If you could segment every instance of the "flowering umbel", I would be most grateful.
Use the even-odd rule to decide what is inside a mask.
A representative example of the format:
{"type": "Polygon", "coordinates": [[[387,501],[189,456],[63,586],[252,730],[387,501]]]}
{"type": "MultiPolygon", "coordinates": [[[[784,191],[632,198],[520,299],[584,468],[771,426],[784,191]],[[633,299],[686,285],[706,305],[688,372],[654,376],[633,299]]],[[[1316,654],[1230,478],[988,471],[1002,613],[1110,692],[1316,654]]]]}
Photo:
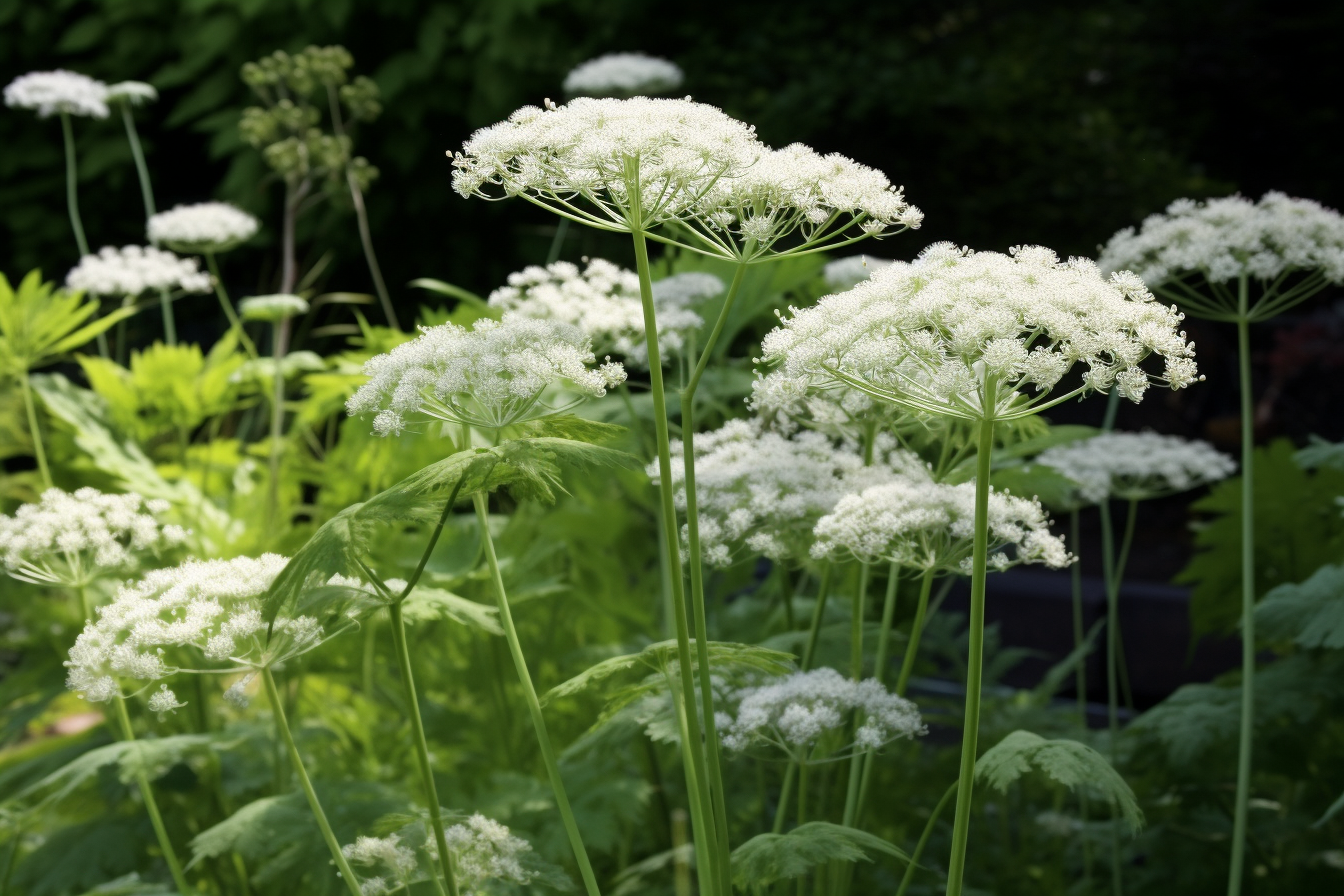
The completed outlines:
{"type": "Polygon", "coordinates": [[[1174,494],[1224,479],[1236,469],[1235,461],[1206,442],[1150,432],[1133,433],[1111,432],[1048,449],[1037,457],[1037,462],[1052,468],[1078,484],[1079,496],[1087,503],[1098,503],[1110,497],[1126,500],[1143,500],[1174,494]]]}
{"type": "Polygon", "coordinates": [[[152,243],[165,245],[175,251],[187,253],[218,253],[226,251],[246,241],[256,234],[259,224],[256,218],[227,203],[206,202],[189,205],[179,205],[168,211],[157,213],[148,219],[147,236],[152,243]]]}

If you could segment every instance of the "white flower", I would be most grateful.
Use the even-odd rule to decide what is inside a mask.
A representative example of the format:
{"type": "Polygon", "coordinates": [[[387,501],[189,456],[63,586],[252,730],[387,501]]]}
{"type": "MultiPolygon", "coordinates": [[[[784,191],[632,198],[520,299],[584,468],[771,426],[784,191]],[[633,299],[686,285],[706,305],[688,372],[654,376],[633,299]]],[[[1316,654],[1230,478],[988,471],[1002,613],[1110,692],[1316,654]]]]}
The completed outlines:
{"type": "Polygon", "coordinates": [[[10,575],[27,582],[79,586],[100,577],[115,577],[134,567],[142,556],[155,555],[185,542],[189,534],[182,527],[161,522],[170,505],[162,500],[147,501],[137,494],[105,494],[85,486],[72,494],[53,488],[43,492],[38,502],[20,506],[12,517],[0,515],[0,557],[10,575]]]}
{"type": "Polygon", "coordinates": [[[1126,500],[1142,500],[1174,494],[1224,479],[1234,472],[1236,465],[1232,459],[1206,442],[1150,432],[1133,433],[1111,432],[1048,449],[1036,458],[1038,463],[1051,467],[1078,484],[1080,497],[1087,503],[1098,503],[1110,497],[1126,500]]]}
{"type": "Polygon", "coordinates": [[[877,402],[865,393],[846,384],[823,383],[814,387],[814,377],[806,375],[791,376],[784,369],[778,368],[763,375],[758,371],[747,405],[768,427],[785,434],[795,432],[801,426],[850,443],[859,441],[870,428],[877,432],[888,432],[902,418],[911,419],[911,412],[889,404],[877,402]]]}
{"type": "MultiPolygon", "coordinates": [[[[775,561],[798,561],[807,557],[813,541],[812,528],[847,493],[903,474],[928,476],[920,460],[885,443],[876,463],[866,467],[857,451],[837,447],[824,434],[804,431],[791,438],[766,430],[756,421],[732,420],[716,431],[699,434],[695,437],[697,498],[702,558],[715,566],[728,566],[742,545],[775,561]]],[[[672,480],[677,507],[686,508],[685,474],[679,439],[672,446],[672,480]]],[[[659,477],[657,460],[646,470],[652,479],[659,477]]]]}
{"type": "Polygon", "coordinates": [[[156,88],[146,82],[130,81],[123,81],[107,87],[106,96],[107,101],[123,101],[132,106],[138,106],[145,103],[158,101],[158,93],[156,88]]]}
{"type": "Polygon", "coordinates": [[[159,690],[150,696],[148,706],[151,711],[161,715],[175,710],[187,704],[179,702],[174,692],[165,685],[161,685],[159,690]]]}
{"type": "Polygon", "coordinates": [[[846,292],[825,297],[813,308],[792,311],[763,341],[763,361],[779,364],[787,377],[806,380],[811,389],[844,382],[903,407],[939,416],[1010,419],[1038,412],[1037,405],[1076,363],[1087,365],[1081,385],[1061,397],[1116,386],[1124,397],[1137,402],[1152,380],[1178,389],[1195,380],[1194,349],[1178,329],[1182,314],[1156,302],[1138,280],[1116,277],[1106,281],[1092,262],[1080,258],[1061,263],[1050,249],[1020,246],[1010,255],[970,252],[944,242],[929,247],[914,263],[895,262],[846,292]],[[1140,365],[1152,353],[1166,358],[1165,371],[1149,375],[1140,365]],[[982,407],[988,382],[997,384],[994,408],[982,407]],[[1033,398],[1021,391],[1034,386],[1033,398]]]}
{"type": "MultiPolygon", "coordinates": [[[[652,282],[652,293],[654,300],[660,307],[675,308],[683,308],[723,294],[726,288],[725,284],[718,276],[705,272],[685,272],[652,282]]],[[[662,326],[661,312],[658,325],[662,326]]]]}
{"type": "Polygon", "coordinates": [[[108,88],[104,83],[80,74],[64,70],[32,72],[17,78],[6,87],[4,93],[6,106],[36,110],[40,117],[45,118],[57,113],[106,119],[110,113],[107,104],[108,88]]]}
{"type": "Polygon", "coordinates": [[[171,252],[153,247],[127,246],[120,249],[105,246],[98,254],[85,255],[77,266],[67,274],[66,284],[68,288],[97,295],[135,297],[152,290],[180,290],[197,293],[208,292],[213,288],[210,274],[199,271],[198,259],[180,258],[171,252]]]}
{"type": "Polygon", "coordinates": [[[809,759],[811,750],[827,733],[847,730],[851,714],[858,710],[863,718],[854,744],[844,748],[875,749],[898,738],[923,735],[927,730],[914,703],[889,692],[875,679],[856,681],[841,675],[834,669],[825,667],[806,672],[798,672],[739,690],[734,696],[736,710],[720,728],[723,745],[738,752],[758,744],[772,745],[801,760],[809,759]]]}
{"type": "Polygon", "coordinates": [[[1098,263],[1102,270],[1130,271],[1155,286],[1191,272],[1199,272],[1211,283],[1222,283],[1245,276],[1263,281],[1272,280],[1286,271],[1319,269],[1330,282],[1344,282],[1344,216],[1311,200],[1291,198],[1280,192],[1268,192],[1256,203],[1237,195],[1199,203],[1185,198],[1172,203],[1164,213],[1147,217],[1137,232],[1131,227],[1117,232],[1103,249],[1098,263]]]}
{"type": "MultiPolygon", "coordinates": [[[[832,511],[817,521],[812,556],[819,559],[848,555],[865,562],[895,562],[910,568],[968,571],[972,552],[975,514],[975,483],[952,485],[914,477],[903,477],[842,497],[832,511]]],[[[1041,563],[1058,569],[1072,562],[1062,539],[1050,534],[1048,518],[1039,502],[991,490],[988,511],[989,562],[992,569],[1003,569],[1016,563],[1041,563]]]]}
{"type": "Polygon", "coordinates": [[[465,894],[486,893],[485,883],[495,881],[524,885],[530,884],[536,875],[524,866],[524,857],[533,849],[528,842],[512,834],[508,827],[478,813],[472,815],[465,823],[453,825],[444,831],[446,844],[455,861],[455,870],[465,894]]]}
{"type": "Polygon", "coordinates": [[[589,366],[595,360],[587,337],[575,327],[506,313],[502,321],[478,319],[470,330],[451,323],[422,329],[420,336],[370,360],[363,367],[369,379],[346,403],[350,415],[375,414],[374,430],[381,435],[400,434],[408,416],[423,414],[433,418],[495,429],[557,411],[541,400],[546,390],[565,386],[583,396],[602,396],[607,388],[623,382],[626,374],[620,364],[608,362],[593,370],[589,366]]]}
{"type": "MultiPolygon", "coordinates": [[[[554,321],[577,328],[590,338],[595,354],[613,354],[623,357],[628,365],[647,369],[646,334],[637,274],[602,259],[590,259],[581,273],[577,265],[562,261],[543,267],[533,265],[508,277],[507,285],[492,292],[487,300],[491,306],[529,318],[554,321]]],[[[688,296],[701,296],[708,285],[702,279],[689,282],[674,277],[654,283],[654,293],[660,352],[665,362],[683,349],[687,332],[703,325],[701,316],[683,306],[689,302],[688,296]]],[[[722,290],[722,282],[711,275],[678,275],[683,278],[707,277],[719,286],[710,296],[722,290]]]]}
{"type": "Polygon", "coordinates": [[[274,323],[307,313],[309,309],[309,303],[300,296],[289,294],[272,294],[243,298],[239,304],[239,312],[242,319],[265,321],[274,323]]]}
{"type": "MultiPolygon", "coordinates": [[[[277,617],[268,636],[268,625],[262,614],[262,599],[288,560],[273,553],[256,558],[240,557],[229,560],[189,560],[176,567],[152,571],[121,587],[110,604],[98,608],[98,620],[87,623],[69,653],[67,687],[94,703],[110,699],[121,693],[120,681],[153,682],[175,674],[179,661],[198,671],[252,670],[294,657],[322,643],[327,635],[314,617],[277,617]]],[[[247,682],[233,686],[240,692],[247,682]]]]}
{"type": "Polygon", "coordinates": [[[401,882],[405,882],[417,869],[417,859],[413,850],[401,844],[399,836],[395,833],[381,838],[365,836],[358,837],[354,843],[342,846],[341,851],[347,860],[353,863],[363,865],[382,865],[401,882]]]}
{"type": "Polygon", "coordinates": [[[836,292],[849,289],[866,279],[874,272],[890,264],[890,260],[860,254],[840,258],[827,263],[823,269],[823,277],[828,288],[836,292]]]}
{"type": "Polygon", "coordinates": [[[672,62],[640,53],[612,53],[585,62],[570,71],[564,80],[563,89],[569,96],[618,97],[670,93],[679,88],[684,79],[682,70],[672,62]]]}
{"type": "Polygon", "coordinates": [[[256,218],[227,203],[207,202],[189,205],[179,205],[168,211],[157,213],[150,218],[147,225],[147,235],[150,242],[165,245],[176,251],[188,253],[217,253],[226,251],[246,241],[256,234],[260,223],[256,218]]]}

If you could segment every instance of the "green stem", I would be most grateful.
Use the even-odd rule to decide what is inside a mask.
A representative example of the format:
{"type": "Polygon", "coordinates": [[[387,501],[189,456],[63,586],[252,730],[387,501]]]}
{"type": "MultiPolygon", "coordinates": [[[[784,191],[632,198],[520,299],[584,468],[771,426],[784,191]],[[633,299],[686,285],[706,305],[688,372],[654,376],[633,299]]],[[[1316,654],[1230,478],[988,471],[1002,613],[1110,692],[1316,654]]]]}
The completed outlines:
{"type": "Polygon", "coordinates": [[[875,658],[874,675],[879,682],[885,682],[886,667],[889,659],[890,638],[899,583],[899,564],[894,561],[889,565],[887,587],[884,597],[883,610],[875,658]]]}
{"type": "Polygon", "coordinates": [[[61,119],[66,161],[66,186],[68,211],[78,250],[82,257],[90,254],[79,210],[77,192],[77,163],[72,128],[69,113],[61,112],[61,119]]]}
{"type": "Polygon", "coordinates": [[[285,715],[282,700],[269,667],[263,667],[262,676],[266,694],[293,767],[297,775],[311,810],[341,876],[352,896],[361,896],[359,881],[342,852],[341,847],[329,823],[303,763],[285,715]]]}
{"type": "MultiPolygon", "coordinates": [[[[678,714],[680,742],[687,779],[688,792],[699,793],[699,783],[695,776],[695,765],[686,761],[685,752],[690,749],[689,718],[685,701],[679,693],[672,689],[673,697],[678,714]]],[[[703,891],[707,893],[712,892],[717,884],[717,880],[712,872],[714,864],[708,839],[702,836],[693,836],[692,840],[694,853],[696,858],[697,876],[703,891]]],[[[692,832],[709,830],[703,815],[704,807],[700,800],[688,799],[692,832]]]]}
{"type": "Polygon", "coordinates": [[[40,431],[32,394],[28,370],[25,368],[20,372],[19,379],[34,448],[34,452],[38,466],[45,488],[51,488],[53,484],[40,431]]]}
{"type": "Polygon", "coordinates": [[[797,776],[799,766],[794,762],[790,762],[787,767],[782,785],[781,792],[772,827],[772,833],[778,834],[782,832],[788,805],[797,776]]]}
{"type": "MultiPolygon", "coordinates": [[[[975,764],[977,757],[978,733],[983,665],[983,652],[988,543],[988,507],[994,421],[991,417],[981,420],[978,444],[969,631],[964,727],[960,762],[959,781],[963,784],[957,790],[952,843],[948,866],[947,896],[961,896],[964,884],[964,870],[968,844],[975,764]]],[[[987,378],[981,408],[995,408],[997,383],[987,378]]]]}
{"type": "Polygon", "coordinates": [[[283,425],[284,378],[281,364],[285,354],[285,332],[288,320],[272,322],[273,342],[272,358],[274,363],[273,378],[272,411],[271,415],[267,515],[269,532],[275,535],[279,506],[279,488],[281,449],[281,440],[283,425]]]}
{"type": "MultiPolygon", "coordinates": [[[[135,776],[145,807],[149,815],[160,848],[176,887],[182,896],[187,896],[194,891],[188,883],[181,865],[173,848],[147,776],[143,768],[137,768],[135,776]]],[[[118,722],[123,740],[130,744],[136,741],[124,698],[119,695],[114,700],[118,722]]]]}
{"type": "Polygon", "coordinates": [[[489,528],[486,496],[479,492],[472,496],[482,535],[488,565],[495,592],[500,620],[524,695],[560,814],[589,896],[600,896],[600,891],[569,801],[554,750],[551,744],[540,705],[515,628],[489,528]]]}
{"type": "Polygon", "coordinates": [[[935,569],[929,568],[921,580],[920,592],[915,615],[895,691],[898,696],[904,696],[911,676],[925,622],[933,581],[935,577],[935,569]]]}
{"type": "MultiPolygon", "coordinates": [[[[1070,568],[1071,579],[1073,622],[1075,650],[1080,648],[1084,639],[1084,622],[1082,576],[1080,553],[1080,509],[1074,509],[1070,515],[1070,545],[1076,557],[1070,568]]],[[[1086,725],[1087,697],[1085,658],[1080,659],[1075,673],[1078,710],[1084,725],[1086,725]]]]}
{"type": "Polygon", "coordinates": [[[828,598],[830,582],[832,574],[832,565],[828,562],[823,567],[820,579],[818,593],[814,607],[808,637],[801,660],[801,671],[807,671],[811,669],[815,658],[815,653],[819,639],[819,633],[826,603],[828,598]]]}
{"type": "Polygon", "coordinates": [[[934,809],[911,856],[899,887],[895,896],[904,896],[907,889],[912,879],[920,858],[936,822],[948,801],[958,789],[958,785],[955,781],[947,790],[934,809]]]}
{"type": "Polygon", "coordinates": [[[121,100],[120,105],[129,144],[137,172],[145,213],[146,221],[156,213],[155,203],[150,178],[143,151],[129,103],[121,100]]]}
{"type": "Polygon", "coordinates": [[[254,343],[248,336],[239,317],[233,307],[224,285],[214,252],[206,252],[205,256],[208,268],[211,273],[217,298],[224,313],[230,324],[230,328],[238,333],[239,338],[248,354],[253,360],[259,356],[254,343]]]}
{"type": "MultiPolygon", "coordinates": [[[[859,583],[852,602],[850,674],[853,681],[858,682],[863,678],[863,624],[866,613],[866,596],[871,580],[871,564],[864,562],[860,564],[859,583]]],[[[850,758],[845,802],[842,814],[842,823],[849,828],[855,826],[859,800],[859,785],[863,769],[864,759],[868,752],[855,749],[850,758]]],[[[855,710],[851,729],[856,735],[863,721],[861,711],[855,710]]],[[[844,869],[837,864],[832,867],[837,877],[845,878],[844,869]]]]}
{"type": "Polygon", "coordinates": [[[448,849],[437,790],[429,757],[428,746],[414,681],[401,602],[394,602],[388,607],[395,649],[405,698],[410,709],[410,718],[414,738],[413,743],[425,793],[435,840],[443,871],[444,881],[435,876],[434,881],[438,893],[459,896],[453,868],[452,858],[448,849]]]}
{"type": "Polygon", "coordinates": [[[159,293],[162,319],[164,328],[165,343],[170,346],[177,346],[177,335],[171,297],[168,290],[160,288],[159,293]]]}
{"type": "MultiPolygon", "coordinates": [[[[881,683],[885,683],[890,631],[894,614],[899,578],[899,565],[893,561],[890,566],[874,670],[875,677],[881,683]]],[[[856,827],[861,824],[876,757],[875,752],[871,750],[865,752],[854,822],[856,827]]],[[[922,613],[927,603],[935,572],[932,568],[927,570],[921,580],[921,592],[916,624],[922,624],[922,613]]],[[[918,639],[917,630],[912,628],[911,647],[917,647],[918,639]]],[[[913,650],[907,649],[907,656],[913,656],[913,650]]],[[[903,695],[902,689],[897,689],[898,695],[903,695]]]]}
{"type": "Polygon", "coordinates": [[[569,229],[570,221],[566,218],[561,218],[548,251],[545,263],[548,266],[558,260],[569,229]]]}
{"type": "MultiPolygon", "coordinates": [[[[1119,732],[1118,709],[1119,704],[1117,659],[1119,622],[1118,607],[1120,581],[1116,573],[1114,536],[1109,499],[1102,501],[1099,506],[1102,530],[1103,572],[1107,603],[1107,656],[1108,743],[1111,762],[1115,761],[1119,732]]],[[[1111,871],[1112,889],[1116,896],[1122,892],[1123,884],[1120,851],[1120,835],[1117,817],[1113,822],[1111,833],[1111,871]]]]}
{"type": "MultiPolygon", "coordinates": [[[[1138,506],[1138,500],[1131,499],[1128,506],[1125,526],[1116,560],[1114,573],[1116,578],[1115,591],[1118,599],[1134,535],[1138,506]]],[[[1115,659],[1117,670],[1117,678],[1121,696],[1126,707],[1133,713],[1135,707],[1132,690],[1129,678],[1125,653],[1122,628],[1117,624],[1116,630],[1115,659]]]]}
{"type": "Polygon", "coordinates": [[[1242,657],[1241,712],[1232,844],[1227,896],[1240,896],[1242,885],[1252,764],[1252,740],[1254,720],[1255,633],[1254,482],[1254,415],[1248,321],[1246,316],[1247,281],[1244,275],[1239,284],[1240,315],[1237,321],[1242,434],[1242,505],[1241,509],[1242,539],[1241,575],[1242,579],[1242,657]]]}

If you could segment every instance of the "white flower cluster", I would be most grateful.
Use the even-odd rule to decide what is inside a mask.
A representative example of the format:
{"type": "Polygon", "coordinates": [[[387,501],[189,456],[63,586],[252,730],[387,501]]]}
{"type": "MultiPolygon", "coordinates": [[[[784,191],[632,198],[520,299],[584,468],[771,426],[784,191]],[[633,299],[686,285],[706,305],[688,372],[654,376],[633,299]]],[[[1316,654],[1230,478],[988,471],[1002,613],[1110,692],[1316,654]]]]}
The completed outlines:
{"type": "MultiPolygon", "coordinates": [[[[812,556],[819,559],[848,555],[864,562],[892,561],[909,568],[970,572],[975,516],[975,482],[951,485],[924,478],[905,476],[841,498],[832,511],[817,521],[812,556]]],[[[1072,562],[1062,539],[1049,532],[1049,520],[1039,502],[991,490],[988,509],[989,567],[1001,570],[1017,563],[1039,563],[1059,569],[1072,562]]]]}
{"type": "Polygon", "coordinates": [[[289,318],[306,314],[310,308],[308,302],[300,296],[289,294],[272,294],[243,298],[239,303],[239,314],[243,320],[257,320],[275,323],[289,318]]]}
{"type": "Polygon", "coordinates": [[[738,752],[758,744],[773,745],[798,758],[804,758],[830,732],[843,732],[852,713],[857,709],[864,718],[856,733],[853,748],[864,750],[876,749],[898,738],[923,735],[927,730],[914,703],[890,692],[876,679],[853,681],[829,667],[796,673],[739,690],[734,696],[736,715],[725,713],[720,728],[723,745],[738,752]]]}
{"type": "Polygon", "coordinates": [[[813,378],[809,376],[791,376],[779,367],[764,374],[758,373],[746,403],[753,412],[773,429],[786,434],[797,431],[800,426],[849,442],[856,441],[870,426],[879,432],[887,431],[902,416],[910,413],[887,403],[878,403],[865,393],[846,384],[827,384],[819,388],[813,386],[813,378]]]}
{"type": "Polygon", "coordinates": [[[670,61],[640,53],[611,53],[584,62],[569,72],[563,83],[563,89],[569,96],[618,97],[670,93],[680,87],[684,79],[683,71],[670,61]]]}
{"type": "Polygon", "coordinates": [[[111,101],[120,101],[132,106],[137,106],[158,100],[158,91],[151,84],[137,81],[124,81],[107,86],[106,100],[111,101]]]}
{"type": "Polygon", "coordinates": [[[418,869],[418,861],[414,850],[402,844],[398,835],[394,833],[383,838],[359,836],[354,843],[342,846],[341,852],[350,863],[366,866],[380,866],[393,878],[394,884],[390,886],[387,877],[380,876],[365,878],[360,884],[362,896],[380,896],[411,884],[418,869]]]}
{"type": "Polygon", "coordinates": [[[588,201],[612,229],[623,230],[628,227],[627,212],[632,206],[631,187],[637,170],[642,226],[649,227],[682,217],[697,208],[703,196],[721,179],[737,179],[753,166],[764,149],[750,127],[711,106],[686,100],[644,98],[620,99],[580,97],[561,107],[522,107],[503,122],[477,131],[454,158],[454,187],[462,196],[483,195],[487,187],[498,187],[505,196],[528,194],[553,207],[571,206],[576,196],[588,201]]]}
{"type": "MultiPolygon", "coordinates": [[[[487,300],[491,306],[529,318],[551,320],[578,328],[590,338],[595,353],[622,355],[628,365],[646,369],[648,360],[644,320],[637,274],[603,259],[590,259],[582,271],[573,263],[560,261],[544,267],[531,266],[509,276],[506,285],[493,291],[487,300]]],[[[683,274],[654,283],[654,295],[661,353],[664,359],[683,350],[687,332],[702,327],[703,319],[685,305],[722,291],[722,281],[712,275],[683,274]],[[704,278],[712,280],[717,288],[711,288],[704,278]]]]}
{"type": "Polygon", "coordinates": [[[4,97],[7,106],[34,110],[43,118],[58,114],[104,118],[108,117],[108,88],[104,83],[80,74],[64,70],[33,72],[18,77],[5,88],[4,97]]]}
{"type": "Polygon", "coordinates": [[[1035,458],[1038,463],[1052,468],[1078,484],[1079,495],[1086,503],[1098,503],[1110,497],[1126,500],[1143,500],[1182,492],[1225,479],[1236,470],[1233,459],[1206,442],[1150,432],[1111,432],[1048,449],[1035,458]]]}
{"type": "MultiPolygon", "coordinates": [[[[104,702],[122,693],[120,679],[149,682],[165,679],[180,670],[172,661],[187,658],[186,654],[168,655],[168,651],[192,648],[206,661],[198,670],[221,671],[258,668],[298,655],[320,644],[325,636],[322,626],[313,616],[277,617],[269,639],[260,601],[288,561],[284,556],[265,554],[258,558],[241,557],[229,560],[189,560],[176,567],[152,571],[120,589],[111,603],[98,609],[99,619],[88,623],[69,652],[67,686],[89,701],[104,702]]],[[[339,577],[330,583],[335,587],[366,590],[361,584],[339,577]]],[[[161,706],[174,697],[162,689],[157,696],[161,706]]]]}
{"type": "Polygon", "coordinates": [[[465,896],[482,896],[490,891],[488,884],[492,881],[522,885],[530,884],[537,875],[525,866],[523,857],[533,849],[528,842],[512,834],[507,826],[477,813],[463,823],[450,826],[445,832],[446,845],[453,856],[459,883],[465,896]]]}
{"type": "Polygon", "coordinates": [[[98,577],[115,576],[136,565],[140,556],[157,553],[185,542],[189,533],[178,525],[163,524],[160,517],[171,508],[165,500],[146,500],[136,494],[105,494],[87,486],[72,493],[53,488],[43,492],[38,502],[20,506],[13,516],[0,515],[0,555],[10,576],[33,583],[82,585],[98,577]]]}
{"type": "Polygon", "coordinates": [[[1103,270],[1128,269],[1155,286],[1188,272],[1200,272],[1209,282],[1220,283],[1246,276],[1268,281],[1287,271],[1320,269],[1331,283],[1344,281],[1344,216],[1313,201],[1289,197],[1279,192],[1268,192],[1256,203],[1238,195],[1198,203],[1187,198],[1174,201],[1163,214],[1150,215],[1137,231],[1131,227],[1117,232],[1102,250],[1098,263],[1103,270]]]}
{"type": "Polygon", "coordinates": [[[147,226],[147,236],[152,243],[165,245],[176,251],[188,253],[217,253],[226,251],[246,241],[256,234],[260,223],[255,217],[227,203],[207,202],[188,205],[179,205],[168,211],[160,212],[150,217],[147,226]]]}
{"type": "Polygon", "coordinates": [[[828,288],[837,292],[849,289],[868,278],[874,271],[882,269],[892,263],[890,260],[876,258],[862,254],[840,258],[827,263],[823,269],[822,276],[828,288]]]}
{"type": "Polygon", "coordinates": [[[969,252],[946,242],[930,246],[914,263],[895,262],[847,292],[825,297],[813,308],[792,311],[763,341],[763,361],[780,364],[786,376],[823,387],[840,381],[861,384],[915,411],[977,419],[986,414],[1020,416],[1029,413],[1031,400],[1018,391],[1032,384],[1038,392],[1052,389],[1077,362],[1087,364],[1083,387],[1104,392],[1115,386],[1124,397],[1139,402],[1152,380],[1180,389],[1197,379],[1193,345],[1178,328],[1182,314],[1155,301],[1138,277],[1125,273],[1104,279],[1093,262],[1077,258],[1061,263],[1052,251],[1039,247],[1019,247],[1010,255],[969,252]],[[994,409],[981,408],[985,381],[991,377],[1002,386],[994,409]],[[1162,375],[1150,374],[1139,365],[1153,352],[1166,359],[1162,375]]]}
{"type": "Polygon", "coordinates": [[[191,293],[209,292],[214,286],[210,274],[200,271],[198,259],[180,258],[171,252],[153,247],[127,246],[120,249],[105,247],[96,254],[85,255],[66,277],[67,288],[97,295],[135,297],[152,290],[168,290],[179,289],[191,293]]]}
{"type": "MultiPolygon", "coordinates": [[[[817,432],[803,432],[790,437],[766,430],[756,421],[735,419],[715,431],[699,434],[695,440],[695,467],[701,547],[704,560],[716,566],[731,565],[735,548],[743,546],[779,562],[803,560],[813,544],[813,526],[847,493],[902,475],[927,476],[919,459],[886,443],[875,463],[867,467],[858,452],[835,446],[829,438],[817,432]]],[[[686,506],[685,469],[679,440],[672,445],[672,480],[676,505],[683,510],[686,506]]],[[[657,460],[646,471],[656,481],[659,470],[657,460]]]]}
{"type": "Polygon", "coordinates": [[[542,402],[542,395],[549,387],[566,385],[583,396],[600,396],[626,379],[622,365],[609,361],[592,370],[589,365],[595,361],[587,336],[575,327],[547,320],[534,320],[518,314],[506,314],[501,322],[482,318],[469,329],[450,323],[421,329],[420,336],[366,362],[363,369],[369,379],[346,403],[351,416],[375,412],[374,431],[383,436],[399,434],[405,428],[407,415],[424,414],[434,418],[489,428],[501,427],[555,411],[542,402]]]}

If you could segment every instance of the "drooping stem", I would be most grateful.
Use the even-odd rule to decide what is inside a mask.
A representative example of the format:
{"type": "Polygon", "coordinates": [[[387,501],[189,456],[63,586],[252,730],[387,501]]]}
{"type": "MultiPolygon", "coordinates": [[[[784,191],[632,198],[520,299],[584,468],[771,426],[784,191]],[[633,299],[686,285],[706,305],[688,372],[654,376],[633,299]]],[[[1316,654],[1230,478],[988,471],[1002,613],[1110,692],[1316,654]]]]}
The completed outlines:
{"type": "MultiPolygon", "coordinates": [[[[964,725],[956,803],[951,850],[948,865],[947,896],[961,896],[964,884],[964,869],[968,844],[975,764],[977,759],[978,729],[983,668],[983,653],[988,544],[988,507],[994,424],[992,416],[981,420],[977,452],[977,465],[970,607],[969,618],[967,672],[964,725]]],[[[995,407],[997,384],[992,378],[986,380],[981,408],[991,409],[995,407]]]]}
{"type": "Polygon", "coordinates": [[[486,496],[478,492],[473,499],[484,545],[487,562],[495,593],[500,621],[529,711],[539,746],[562,820],[589,896],[600,896],[600,891],[564,786],[555,752],[551,744],[541,708],[515,628],[489,528],[486,496]]]}
{"type": "MultiPolygon", "coordinates": [[[[362,896],[359,881],[351,868],[331,827],[307,773],[284,712],[283,702],[277,688],[270,667],[263,667],[262,672],[264,687],[276,721],[276,727],[284,742],[293,768],[298,777],[309,806],[341,876],[352,896],[362,896]]],[[[182,888],[182,894],[190,892],[182,888]]]]}
{"type": "Polygon", "coordinates": [[[1238,350],[1242,437],[1242,504],[1241,508],[1242,542],[1241,572],[1242,582],[1242,611],[1241,628],[1242,650],[1241,713],[1238,744],[1237,782],[1235,795],[1232,843],[1227,896],[1241,896],[1252,762],[1252,740],[1254,721],[1255,634],[1254,481],[1254,427],[1249,329],[1247,314],[1248,292],[1247,277],[1243,275],[1239,284],[1238,350]]]}
{"type": "Polygon", "coordinates": [[[208,268],[211,273],[216,296],[226,317],[229,321],[231,329],[238,333],[239,338],[250,357],[255,359],[259,356],[254,344],[247,334],[240,319],[233,307],[224,285],[214,252],[206,252],[205,256],[208,268]]]}
{"type": "MultiPolygon", "coordinates": [[[[1081,647],[1084,637],[1084,622],[1082,578],[1080,551],[1080,511],[1076,508],[1070,513],[1070,528],[1069,543],[1072,548],[1075,558],[1070,568],[1071,580],[1073,625],[1075,650],[1081,647]]],[[[1086,721],[1087,697],[1085,658],[1080,658],[1075,673],[1078,709],[1081,720],[1086,721]]]]}
{"type": "Polygon", "coordinates": [[[917,654],[927,612],[932,585],[936,574],[933,568],[926,570],[921,580],[920,592],[909,638],[895,690],[895,694],[904,697],[917,654]]]}
{"type": "MultiPolygon", "coordinates": [[[[148,813],[161,851],[177,889],[184,896],[193,892],[187,881],[181,864],[176,855],[144,768],[141,766],[136,768],[135,777],[143,802],[148,813]]],[[[124,698],[119,695],[114,700],[117,719],[122,739],[128,743],[134,743],[136,740],[124,698]]]]}
{"type": "Polygon", "coordinates": [[[77,191],[77,162],[71,122],[69,114],[62,111],[61,118],[66,164],[66,187],[68,212],[80,257],[90,254],[79,210],[77,191]]]}
{"type": "Polygon", "coordinates": [[[915,849],[911,855],[901,882],[895,896],[904,896],[907,889],[912,879],[920,858],[936,822],[946,805],[958,788],[958,783],[954,782],[948,789],[936,805],[927,822],[915,849]]]}
{"type": "Polygon", "coordinates": [[[30,384],[29,373],[26,367],[21,372],[19,378],[21,390],[24,402],[37,463],[45,488],[51,488],[53,484],[40,431],[30,384]]]}
{"type": "Polygon", "coordinates": [[[447,847],[445,830],[436,786],[430,761],[428,747],[414,681],[401,602],[394,602],[388,607],[394,644],[405,698],[410,711],[413,736],[413,744],[429,810],[431,825],[445,880],[433,877],[438,893],[459,896],[453,868],[452,856],[447,847]]]}

